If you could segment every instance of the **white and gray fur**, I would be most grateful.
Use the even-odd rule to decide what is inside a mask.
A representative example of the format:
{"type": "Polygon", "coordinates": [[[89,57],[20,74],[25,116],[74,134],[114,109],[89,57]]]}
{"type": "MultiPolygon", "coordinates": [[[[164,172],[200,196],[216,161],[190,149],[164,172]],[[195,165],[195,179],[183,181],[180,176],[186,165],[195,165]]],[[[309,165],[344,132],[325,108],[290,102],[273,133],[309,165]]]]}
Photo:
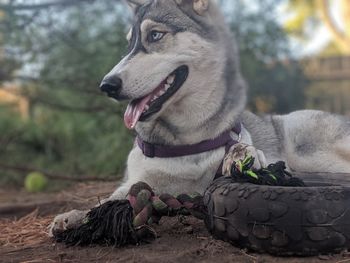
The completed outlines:
{"type": "MultiPolygon", "coordinates": [[[[171,145],[191,144],[214,138],[231,128],[238,120],[243,123],[241,144],[250,145],[249,152],[257,157],[257,167],[280,160],[285,161],[291,170],[314,172],[350,172],[350,119],[318,111],[299,111],[283,116],[267,116],[259,117],[249,112],[244,111],[246,104],[246,84],[241,75],[239,64],[239,57],[236,44],[231,33],[214,1],[208,0],[132,0],[135,16],[134,24],[128,35],[130,42],[129,53],[107,76],[119,75],[123,82],[122,98],[133,99],[143,97],[154,89],[174,70],[183,64],[189,67],[188,79],[176,94],[164,104],[162,110],[146,122],[139,122],[136,127],[137,132],[146,142],[171,145]],[[147,43],[147,35],[151,28],[168,32],[159,43],[147,43]]],[[[137,146],[129,154],[125,181],[111,196],[109,200],[124,198],[131,185],[139,181],[143,181],[151,185],[156,191],[174,194],[196,191],[202,193],[211,182],[224,156],[225,152],[223,148],[197,155],[175,158],[146,158],[137,146]]],[[[79,223],[84,214],[74,211],[55,217],[51,230],[68,228],[79,223]]]]}

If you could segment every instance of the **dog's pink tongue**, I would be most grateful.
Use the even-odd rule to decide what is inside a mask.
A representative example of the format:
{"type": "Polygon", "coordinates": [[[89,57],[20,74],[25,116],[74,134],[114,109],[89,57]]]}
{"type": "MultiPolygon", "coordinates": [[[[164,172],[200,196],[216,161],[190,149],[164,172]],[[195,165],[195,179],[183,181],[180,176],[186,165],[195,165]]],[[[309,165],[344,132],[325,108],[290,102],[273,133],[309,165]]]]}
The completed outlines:
{"type": "Polygon", "coordinates": [[[152,96],[151,94],[139,100],[134,101],[130,102],[128,106],[124,115],[124,122],[127,128],[130,129],[134,129],[142,114],[147,104],[150,100],[152,96]]]}

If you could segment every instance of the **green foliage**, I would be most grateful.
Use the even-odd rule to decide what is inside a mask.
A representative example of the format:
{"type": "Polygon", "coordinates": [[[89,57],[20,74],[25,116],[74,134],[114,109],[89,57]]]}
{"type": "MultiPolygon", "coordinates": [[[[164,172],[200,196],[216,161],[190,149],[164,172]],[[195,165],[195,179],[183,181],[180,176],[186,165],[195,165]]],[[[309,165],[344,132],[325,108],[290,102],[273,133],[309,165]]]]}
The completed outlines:
{"type": "Polygon", "coordinates": [[[283,61],[290,61],[290,57],[289,42],[282,26],[276,20],[276,15],[274,12],[277,1],[267,0],[256,2],[257,7],[253,11],[245,5],[236,4],[231,21],[232,28],[239,42],[241,57],[241,65],[243,73],[250,87],[249,94],[249,106],[253,111],[260,112],[270,112],[285,113],[303,107],[305,98],[304,89],[306,81],[301,68],[297,62],[288,62],[284,63],[283,61]]]}
{"type": "MultiPolygon", "coordinates": [[[[120,174],[124,167],[126,157],[131,146],[131,140],[129,135],[125,130],[122,125],[118,124],[118,117],[101,114],[94,119],[88,116],[83,116],[80,114],[63,113],[52,112],[42,115],[34,120],[23,121],[14,114],[3,110],[0,119],[0,142],[2,146],[0,152],[1,162],[11,166],[30,167],[56,172],[65,175],[84,176],[93,175],[97,176],[116,175],[120,174]]],[[[2,171],[0,174],[0,181],[8,183],[22,184],[24,173],[20,174],[2,171]]]]}
{"type": "MultiPolygon", "coordinates": [[[[4,82],[2,81],[10,80],[14,71],[19,68],[20,65],[16,60],[12,59],[0,54],[0,66],[1,64],[0,73],[0,83],[4,82]]],[[[0,51],[1,53],[1,49],[0,51]]]]}
{"type": "MultiPolygon", "coordinates": [[[[80,176],[105,176],[121,174],[125,165],[125,161],[133,141],[131,134],[123,127],[122,112],[125,106],[111,101],[99,92],[98,86],[101,79],[120,59],[127,45],[125,38],[127,18],[124,7],[114,1],[95,1],[90,3],[74,5],[67,8],[50,9],[38,12],[34,18],[25,13],[10,13],[6,15],[5,47],[19,57],[31,74],[29,77],[25,70],[20,73],[26,75],[26,80],[23,86],[23,94],[30,103],[30,118],[25,121],[14,113],[0,109],[0,162],[12,166],[28,166],[65,175],[80,176]]],[[[242,55],[242,65],[244,73],[251,87],[250,91],[251,95],[250,107],[258,111],[272,111],[285,112],[298,107],[303,101],[302,85],[299,79],[293,80],[301,74],[297,65],[288,66],[272,62],[288,56],[288,43],[284,32],[273,16],[272,12],[276,3],[272,0],[255,1],[257,7],[253,10],[239,1],[226,3],[233,6],[231,25],[238,38],[242,55]],[[268,105],[261,107],[261,101],[269,101],[268,105]]],[[[25,173],[0,169],[0,182],[22,185],[25,173]]]]}
{"type": "MultiPolygon", "coordinates": [[[[13,58],[9,58],[2,48],[4,41],[5,36],[2,33],[2,29],[0,32],[0,84],[4,81],[9,80],[12,76],[13,71],[17,69],[21,65],[13,58]]],[[[0,10],[0,30],[1,28],[2,23],[3,25],[3,20],[5,20],[5,13],[0,10]]]]}
{"type": "MultiPolygon", "coordinates": [[[[31,59],[22,61],[28,64],[34,69],[39,66],[38,78],[34,75],[33,83],[23,87],[23,95],[27,97],[30,102],[30,120],[24,121],[11,113],[2,111],[0,118],[0,133],[4,140],[9,142],[7,147],[0,151],[1,162],[15,166],[28,166],[59,173],[64,175],[85,176],[99,176],[120,175],[124,168],[127,155],[132,145],[132,136],[124,127],[120,112],[124,105],[113,102],[101,94],[98,89],[99,83],[102,78],[119,60],[124,52],[126,46],[125,33],[125,18],[118,4],[105,2],[73,7],[52,16],[43,15],[36,20],[36,24],[30,24],[25,29],[25,34],[21,31],[13,30],[8,39],[7,45],[17,43],[21,53],[30,54],[31,59]],[[18,136],[11,139],[13,132],[18,130],[18,136]],[[51,19],[55,21],[53,26],[51,19]]],[[[18,184],[22,184],[24,173],[19,174],[4,170],[0,175],[0,180],[18,184]]]]}

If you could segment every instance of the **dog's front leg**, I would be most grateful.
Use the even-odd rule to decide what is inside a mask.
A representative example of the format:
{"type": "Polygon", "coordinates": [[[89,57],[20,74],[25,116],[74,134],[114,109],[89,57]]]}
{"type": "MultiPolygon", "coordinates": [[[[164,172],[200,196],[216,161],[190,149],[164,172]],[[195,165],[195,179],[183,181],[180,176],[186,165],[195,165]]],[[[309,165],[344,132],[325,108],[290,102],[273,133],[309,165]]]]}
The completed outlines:
{"type": "Polygon", "coordinates": [[[122,200],[126,199],[129,191],[132,185],[133,185],[131,182],[127,181],[125,182],[113,192],[113,194],[107,198],[101,201],[102,204],[109,201],[122,200]]]}
{"type": "MultiPolygon", "coordinates": [[[[52,222],[49,227],[49,237],[53,237],[55,232],[63,231],[69,229],[71,229],[77,227],[82,224],[89,210],[72,210],[72,211],[65,213],[57,215],[52,222]]],[[[131,186],[131,184],[127,182],[126,182],[120,186],[109,198],[103,200],[96,205],[98,206],[106,202],[121,199],[126,199],[126,197],[131,186]]]]}
{"type": "Polygon", "coordinates": [[[88,212],[88,210],[83,210],[85,211],[79,210],[72,210],[72,211],[57,215],[52,222],[49,227],[49,237],[53,237],[55,232],[59,232],[77,227],[82,224],[84,219],[86,216],[88,212]]]}
{"type": "Polygon", "coordinates": [[[244,160],[247,156],[251,156],[255,159],[254,160],[253,168],[258,169],[264,168],[267,167],[267,162],[264,153],[260,150],[257,149],[253,146],[241,143],[238,143],[230,148],[228,152],[225,156],[223,164],[223,169],[222,171],[225,176],[231,176],[231,168],[234,163],[240,160],[244,160]]]}

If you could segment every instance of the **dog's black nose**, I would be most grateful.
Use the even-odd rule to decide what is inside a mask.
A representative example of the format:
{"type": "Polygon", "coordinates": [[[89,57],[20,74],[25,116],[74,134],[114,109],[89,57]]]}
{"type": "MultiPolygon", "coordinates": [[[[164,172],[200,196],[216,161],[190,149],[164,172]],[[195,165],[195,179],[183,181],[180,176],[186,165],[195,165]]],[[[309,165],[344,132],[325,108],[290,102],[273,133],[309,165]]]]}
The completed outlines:
{"type": "Polygon", "coordinates": [[[102,82],[100,86],[101,91],[107,93],[108,96],[113,98],[117,100],[119,99],[120,93],[122,89],[122,81],[120,78],[116,77],[105,77],[102,82]]]}

